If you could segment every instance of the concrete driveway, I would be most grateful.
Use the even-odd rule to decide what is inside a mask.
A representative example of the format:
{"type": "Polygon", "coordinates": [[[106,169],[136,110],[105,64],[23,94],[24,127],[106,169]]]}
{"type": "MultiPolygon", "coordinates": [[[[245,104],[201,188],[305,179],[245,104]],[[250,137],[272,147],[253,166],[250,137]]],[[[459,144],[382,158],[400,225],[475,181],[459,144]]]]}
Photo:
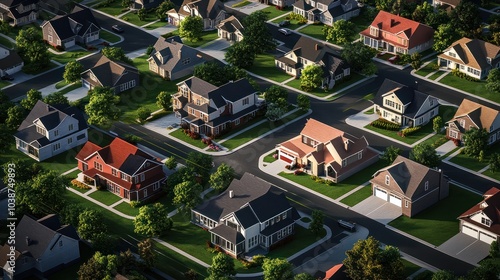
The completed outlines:
{"type": "Polygon", "coordinates": [[[218,39],[211,42],[206,45],[199,47],[198,49],[208,55],[220,60],[224,60],[225,51],[224,50],[231,46],[230,42],[224,39],[218,39]]]}
{"type": "Polygon", "coordinates": [[[250,14],[253,12],[267,8],[270,6],[257,2],[259,1],[252,1],[252,3],[244,6],[242,7],[232,7],[232,5],[242,2],[244,0],[236,0],[232,1],[229,1],[224,3],[225,5],[226,6],[246,14],[250,14]]]}
{"type": "Polygon", "coordinates": [[[451,256],[459,259],[474,265],[489,255],[490,245],[473,237],[467,235],[462,233],[458,233],[458,234],[451,238],[447,241],[438,247],[437,249],[451,256]]]}
{"type": "Polygon", "coordinates": [[[379,222],[385,225],[391,221],[397,218],[401,215],[401,209],[402,208],[374,196],[370,196],[370,197],[359,203],[350,209],[379,222]]]}

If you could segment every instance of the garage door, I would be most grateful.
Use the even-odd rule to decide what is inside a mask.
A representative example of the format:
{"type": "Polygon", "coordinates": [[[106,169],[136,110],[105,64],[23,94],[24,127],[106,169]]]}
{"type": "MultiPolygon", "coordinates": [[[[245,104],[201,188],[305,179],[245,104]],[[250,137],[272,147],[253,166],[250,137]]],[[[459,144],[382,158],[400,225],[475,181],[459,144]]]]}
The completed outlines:
{"type": "Polygon", "coordinates": [[[401,207],[401,200],[400,198],[396,196],[391,194],[390,197],[390,198],[389,202],[397,206],[401,207]]]}
{"type": "Polygon", "coordinates": [[[465,225],[463,225],[462,228],[462,233],[466,234],[467,235],[471,236],[475,238],[478,238],[478,230],[477,230],[465,225]]]}
{"type": "Polygon", "coordinates": [[[497,239],[496,238],[496,237],[489,234],[483,232],[479,232],[479,238],[482,242],[483,241],[487,243],[490,244],[497,239]]]}
{"type": "Polygon", "coordinates": [[[380,198],[386,201],[387,201],[387,192],[383,190],[376,188],[375,189],[375,196],[380,198]]]}
{"type": "Polygon", "coordinates": [[[282,155],[280,155],[280,159],[288,163],[291,163],[292,161],[292,160],[282,155]]]}

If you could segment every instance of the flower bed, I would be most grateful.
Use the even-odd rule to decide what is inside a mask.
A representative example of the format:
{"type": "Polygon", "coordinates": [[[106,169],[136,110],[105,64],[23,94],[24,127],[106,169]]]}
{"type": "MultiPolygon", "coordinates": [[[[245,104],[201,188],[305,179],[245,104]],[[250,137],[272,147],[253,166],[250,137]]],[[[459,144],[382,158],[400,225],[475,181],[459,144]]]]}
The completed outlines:
{"type": "Polygon", "coordinates": [[[92,188],[86,184],[75,179],[74,178],[71,182],[72,185],[76,187],[84,190],[88,190],[92,188]]]}

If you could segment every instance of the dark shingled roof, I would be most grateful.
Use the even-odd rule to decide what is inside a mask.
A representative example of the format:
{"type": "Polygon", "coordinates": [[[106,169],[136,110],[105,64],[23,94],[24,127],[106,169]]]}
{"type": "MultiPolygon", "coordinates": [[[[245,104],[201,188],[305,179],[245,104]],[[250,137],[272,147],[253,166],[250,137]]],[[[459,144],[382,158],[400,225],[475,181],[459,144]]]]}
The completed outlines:
{"type": "Polygon", "coordinates": [[[260,222],[264,222],[280,213],[284,212],[290,208],[290,204],[286,198],[284,193],[277,194],[269,192],[264,195],[248,203],[255,213],[260,222]]]}
{"type": "Polygon", "coordinates": [[[9,55],[1,59],[0,60],[0,69],[4,70],[15,66],[20,64],[24,62],[23,61],[19,55],[18,54],[18,53],[12,50],[9,50],[9,55]]]}
{"type": "Polygon", "coordinates": [[[134,174],[142,165],[147,159],[140,155],[138,155],[130,154],[120,167],[120,170],[126,173],[127,174],[134,174]]]}
{"type": "Polygon", "coordinates": [[[245,239],[241,233],[223,224],[222,224],[210,230],[213,233],[224,238],[225,239],[234,244],[238,244],[244,241],[245,239]]]}
{"type": "Polygon", "coordinates": [[[217,27],[222,30],[232,33],[236,31],[238,31],[242,32],[244,28],[237,18],[234,16],[230,16],[230,17],[220,22],[220,23],[217,27]]]}
{"type": "Polygon", "coordinates": [[[244,228],[248,228],[254,225],[258,222],[257,218],[254,213],[250,207],[246,206],[235,212],[234,213],[234,214],[243,227],[244,228]]]}
{"type": "Polygon", "coordinates": [[[313,7],[309,4],[307,3],[303,0],[299,0],[294,3],[293,2],[293,6],[298,8],[299,9],[307,11],[311,10],[313,7]]]}
{"type": "Polygon", "coordinates": [[[136,67],[120,62],[111,60],[102,54],[97,63],[93,67],[82,73],[82,77],[87,77],[88,73],[92,72],[100,82],[102,86],[107,87],[112,87],[116,86],[120,79],[123,75],[139,75],[138,69],[136,67]]]}
{"type": "Polygon", "coordinates": [[[72,37],[76,35],[81,35],[85,34],[90,27],[92,33],[101,29],[99,24],[93,15],[92,11],[90,9],[78,6],[76,6],[70,14],[62,16],[57,16],[53,19],[47,22],[51,24],[54,30],[62,41],[72,37]]]}
{"type": "Polygon", "coordinates": [[[154,46],[154,51],[150,55],[149,60],[154,60],[159,67],[171,72],[178,72],[188,68],[206,62],[198,50],[189,46],[183,44],[179,36],[174,36],[166,39],[160,36],[154,46]],[[158,52],[161,56],[161,58],[157,57],[158,52]],[[188,59],[190,63],[185,63],[188,59]]]}

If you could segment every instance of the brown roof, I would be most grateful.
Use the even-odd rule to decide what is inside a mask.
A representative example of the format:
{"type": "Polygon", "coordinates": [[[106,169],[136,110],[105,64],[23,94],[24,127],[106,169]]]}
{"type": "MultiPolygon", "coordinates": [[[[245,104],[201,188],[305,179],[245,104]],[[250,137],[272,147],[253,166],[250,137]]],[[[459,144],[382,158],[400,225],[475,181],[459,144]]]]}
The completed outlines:
{"type": "Polygon", "coordinates": [[[307,120],[306,124],[300,134],[304,135],[317,141],[323,143],[329,142],[330,140],[335,138],[339,136],[343,136],[344,132],[311,118],[307,120]]]}
{"type": "Polygon", "coordinates": [[[463,100],[456,112],[454,116],[448,123],[454,122],[459,118],[464,116],[468,116],[479,128],[479,129],[484,128],[489,131],[490,127],[498,116],[499,115],[499,111],[472,101],[467,99],[463,99],[463,100]]]}
{"type": "Polygon", "coordinates": [[[93,67],[82,73],[82,77],[86,77],[86,76],[90,70],[93,73],[99,81],[102,86],[112,87],[116,86],[121,77],[128,72],[138,75],[138,70],[136,67],[119,62],[113,61],[103,55],[101,57],[93,67]]]}
{"type": "Polygon", "coordinates": [[[493,187],[483,195],[484,199],[480,202],[462,214],[458,218],[474,224],[478,226],[500,235],[500,190],[494,187],[493,187]],[[479,212],[481,212],[484,214],[490,219],[492,223],[490,227],[472,220],[470,217],[479,212]]]}
{"type": "MultiPolygon", "coordinates": [[[[398,37],[408,39],[409,42],[407,48],[410,49],[433,39],[434,30],[430,26],[396,15],[384,11],[380,11],[371,24],[372,26],[389,33],[397,35],[398,37]]],[[[382,32],[379,32],[379,36],[377,37],[370,35],[370,26],[359,34],[378,39],[384,39],[385,41],[389,41],[393,44],[403,46],[399,43],[382,37],[382,32]]]]}
{"type": "Polygon", "coordinates": [[[500,58],[495,59],[500,53],[500,47],[496,45],[477,39],[471,39],[464,37],[451,44],[442,54],[438,56],[452,61],[472,67],[476,69],[484,69],[496,64],[500,59],[500,58]],[[459,57],[452,57],[447,54],[450,49],[454,49],[458,56],[459,57]],[[487,57],[492,59],[491,65],[487,62],[487,57]]]}
{"type": "Polygon", "coordinates": [[[310,146],[303,143],[302,142],[302,138],[300,135],[278,145],[280,146],[288,149],[294,152],[301,158],[315,150],[315,148],[310,146]]]}

